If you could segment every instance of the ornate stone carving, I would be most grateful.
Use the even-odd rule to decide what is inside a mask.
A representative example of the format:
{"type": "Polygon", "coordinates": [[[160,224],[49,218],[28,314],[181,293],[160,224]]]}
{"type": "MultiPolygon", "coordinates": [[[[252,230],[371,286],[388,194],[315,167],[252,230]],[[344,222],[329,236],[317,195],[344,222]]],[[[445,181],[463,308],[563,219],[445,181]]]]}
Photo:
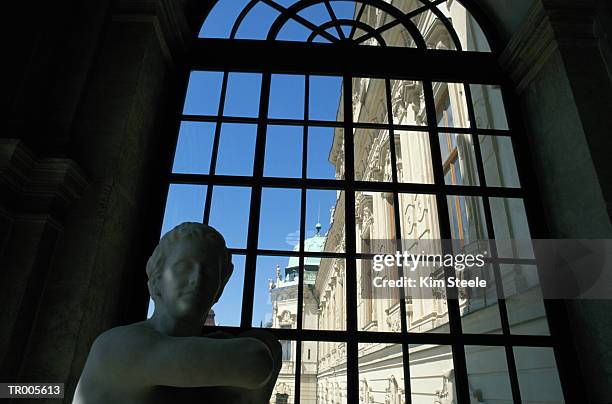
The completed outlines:
{"type": "Polygon", "coordinates": [[[291,313],[287,310],[284,310],[278,317],[278,321],[281,327],[282,326],[291,326],[295,323],[296,315],[291,313]]]}

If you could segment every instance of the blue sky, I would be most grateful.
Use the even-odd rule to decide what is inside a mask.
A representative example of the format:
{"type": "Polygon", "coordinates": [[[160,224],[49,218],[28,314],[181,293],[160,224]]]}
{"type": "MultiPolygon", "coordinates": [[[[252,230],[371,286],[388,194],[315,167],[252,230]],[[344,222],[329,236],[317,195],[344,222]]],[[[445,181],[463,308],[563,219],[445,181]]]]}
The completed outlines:
{"type": "MultiPolygon", "coordinates": [[[[291,251],[298,242],[299,232],[300,190],[264,188],[259,229],[259,248],[291,251]]],[[[247,187],[217,186],[213,188],[210,223],[222,232],[229,247],[246,248],[251,190],[247,187]]],[[[269,125],[267,135],[264,169],[264,176],[296,178],[301,177],[303,127],[295,125],[269,125]]],[[[257,126],[253,124],[224,123],[221,127],[219,148],[216,170],[217,174],[252,176],[257,126]]],[[[208,174],[210,170],[213,142],[216,124],[205,122],[182,122],[173,168],[174,173],[208,174]]],[[[170,187],[161,236],[178,224],[185,221],[202,221],[207,186],[172,184],[170,187]]],[[[272,79],[269,118],[304,119],[305,76],[273,74],[272,79]]],[[[227,94],[223,109],[226,116],[255,118],[258,114],[261,83],[261,73],[229,73],[227,94]]],[[[183,113],[189,115],[218,115],[223,73],[198,71],[191,74],[183,113]]],[[[342,81],[341,77],[310,76],[309,119],[335,121],[340,100],[342,81]]],[[[335,128],[308,127],[307,177],[333,179],[336,171],[328,159],[335,128]]],[[[235,326],[240,324],[245,256],[234,255],[233,260],[235,269],[221,299],[214,307],[217,324],[235,326]]],[[[286,266],[289,257],[258,257],[257,261],[253,326],[270,320],[271,307],[268,290],[268,279],[275,277],[275,265],[286,266]]],[[[308,237],[314,235],[316,222],[320,219],[323,234],[329,229],[330,210],[336,203],[336,190],[308,190],[307,195],[306,231],[308,237]]],[[[220,1],[224,8],[215,12],[228,16],[240,9],[245,1],[220,1]]],[[[214,25],[209,26],[209,36],[223,36],[224,20],[216,18],[214,25]]],[[[262,26],[255,24],[240,34],[256,38],[262,26]]],[[[266,18],[264,14],[270,10],[263,10],[258,18],[266,18]]],[[[311,18],[317,18],[316,12],[310,10],[311,18]]],[[[338,4],[354,4],[347,1],[338,4]]]]}
{"type": "MultiPolygon", "coordinates": [[[[215,6],[200,32],[200,38],[228,38],[232,29],[234,22],[249,0],[222,0],[215,6]]],[[[278,11],[260,1],[247,15],[240,26],[236,34],[236,39],[265,39],[271,26],[276,18],[280,15],[278,11]]],[[[277,39],[284,40],[304,41],[310,36],[311,30],[293,20],[289,20],[280,31],[277,39]]],[[[323,3],[319,3],[301,10],[298,14],[316,25],[321,25],[331,19],[323,3]]],[[[355,12],[355,1],[332,1],[331,4],[337,19],[352,19],[355,12]]],[[[295,0],[275,0],[280,6],[288,7],[295,3],[295,0]]],[[[319,37],[315,42],[326,42],[328,41],[319,37]]],[[[335,34],[335,29],[330,29],[328,33],[335,34]]],[[[345,33],[350,32],[346,28],[345,33]]]]}

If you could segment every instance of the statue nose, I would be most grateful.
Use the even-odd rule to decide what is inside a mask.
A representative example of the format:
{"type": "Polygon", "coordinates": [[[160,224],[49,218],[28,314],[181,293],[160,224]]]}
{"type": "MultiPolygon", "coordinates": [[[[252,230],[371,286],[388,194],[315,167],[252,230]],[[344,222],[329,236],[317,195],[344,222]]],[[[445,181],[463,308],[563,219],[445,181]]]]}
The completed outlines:
{"type": "Polygon", "coordinates": [[[201,265],[194,265],[191,272],[189,280],[190,285],[194,286],[198,286],[201,282],[204,275],[203,274],[203,266],[201,265]]]}

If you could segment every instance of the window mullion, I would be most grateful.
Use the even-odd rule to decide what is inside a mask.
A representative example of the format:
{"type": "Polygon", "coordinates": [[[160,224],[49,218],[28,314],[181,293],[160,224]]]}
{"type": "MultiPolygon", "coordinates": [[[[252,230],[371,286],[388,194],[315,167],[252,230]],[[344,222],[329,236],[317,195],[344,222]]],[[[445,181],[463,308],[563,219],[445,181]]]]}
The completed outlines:
{"type": "Polygon", "coordinates": [[[268,109],[270,92],[271,78],[270,72],[264,72],[262,76],[262,80],[259,111],[259,118],[255,150],[253,178],[253,185],[251,193],[250,210],[247,244],[247,255],[245,265],[245,273],[243,293],[241,324],[241,328],[250,328],[252,323],[256,268],[257,264],[257,252],[261,203],[262,191],[262,182],[265,154],[268,109]]]}

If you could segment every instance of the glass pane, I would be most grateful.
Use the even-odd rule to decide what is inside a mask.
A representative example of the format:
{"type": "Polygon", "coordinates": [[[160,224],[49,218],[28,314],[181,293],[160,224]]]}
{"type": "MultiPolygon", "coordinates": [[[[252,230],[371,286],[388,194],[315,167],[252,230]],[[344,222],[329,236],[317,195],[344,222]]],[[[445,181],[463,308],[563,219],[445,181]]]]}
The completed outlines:
{"type": "Polygon", "coordinates": [[[345,38],[349,38],[351,34],[352,30],[352,26],[350,25],[341,25],[341,27],[340,27],[345,37],[345,38]]]}
{"type": "Polygon", "coordinates": [[[341,103],[342,89],[342,77],[326,76],[309,76],[309,120],[337,121],[341,120],[340,111],[343,107],[341,103]]]}
{"type": "Polygon", "coordinates": [[[339,37],[337,29],[334,27],[333,27],[325,30],[325,31],[329,36],[333,37],[337,40],[339,40],[339,37]]]}
{"type": "Polygon", "coordinates": [[[319,252],[317,251],[336,252],[344,252],[345,245],[344,234],[344,191],[334,190],[307,190],[306,197],[306,238],[305,245],[306,251],[319,252]]]}
{"type": "Polygon", "coordinates": [[[465,51],[490,52],[491,50],[485,35],[480,26],[466,8],[458,1],[448,0],[437,6],[439,10],[443,13],[450,23],[458,36],[462,49],[465,51]]]}
{"type": "Polygon", "coordinates": [[[448,195],[447,200],[451,229],[452,238],[459,241],[458,246],[467,250],[470,243],[476,242],[487,239],[487,234],[486,223],[482,198],[478,197],[453,195],[448,195]]]}
{"type": "Polygon", "coordinates": [[[548,323],[541,290],[536,266],[531,265],[509,264],[500,264],[500,272],[502,276],[508,317],[511,333],[519,335],[549,335],[548,323]]]}
{"type": "Polygon", "coordinates": [[[360,192],[355,193],[355,231],[357,238],[356,249],[358,253],[372,254],[385,253],[395,253],[396,245],[388,240],[395,240],[395,228],[393,196],[391,193],[379,192],[360,192]]]}
{"type": "Polygon", "coordinates": [[[359,386],[359,402],[368,404],[381,403],[387,403],[400,404],[404,402],[405,389],[403,365],[403,359],[402,346],[398,344],[372,343],[364,343],[358,345],[359,386]]]}
{"type": "Polygon", "coordinates": [[[270,125],[267,132],[264,171],[264,176],[302,178],[303,136],[304,128],[296,126],[282,126],[270,125]]]}
{"type": "Polygon", "coordinates": [[[462,316],[462,329],[464,333],[482,334],[487,333],[499,334],[502,333],[501,324],[496,287],[496,280],[494,275],[493,266],[486,263],[483,267],[473,266],[462,271],[456,271],[457,279],[482,280],[486,281],[486,287],[458,287],[460,311],[462,316]]]}
{"type": "Polygon", "coordinates": [[[385,79],[363,78],[353,78],[353,121],[363,123],[373,123],[384,124],[388,122],[387,103],[387,93],[385,79]]]}
{"type": "MultiPolygon", "coordinates": [[[[443,287],[435,287],[422,287],[418,288],[414,291],[407,293],[407,322],[408,332],[417,333],[449,333],[448,307],[446,290],[443,287]]],[[[424,268],[419,271],[420,276],[436,280],[444,278],[443,271],[424,268]]]]}
{"type": "Polygon", "coordinates": [[[282,354],[282,366],[275,385],[270,399],[270,403],[287,404],[294,404],[295,390],[295,376],[296,364],[295,359],[296,351],[295,347],[297,342],[291,341],[281,340],[282,354]]]}
{"type": "Polygon", "coordinates": [[[192,71],[190,75],[188,87],[183,112],[186,115],[218,115],[219,102],[223,77],[223,72],[196,71],[192,71]]]}
{"type": "Polygon", "coordinates": [[[398,80],[391,80],[391,91],[393,123],[400,125],[427,125],[427,119],[425,109],[423,86],[422,82],[418,81],[398,80]]]}
{"type": "Polygon", "coordinates": [[[396,287],[388,287],[388,281],[399,279],[397,266],[378,268],[371,259],[356,259],[357,277],[357,295],[358,331],[385,332],[401,332],[401,327],[400,288],[396,287]]]}
{"type": "Polygon", "coordinates": [[[428,49],[445,50],[456,50],[456,46],[448,29],[444,24],[441,19],[430,10],[424,12],[419,14],[411,19],[412,21],[417,27],[424,39],[428,49]]]}
{"type": "Polygon", "coordinates": [[[205,202],[207,187],[203,185],[170,184],[166,205],[160,238],[176,226],[184,222],[197,222],[201,223],[203,219],[205,202]]]}
{"type": "Polygon", "coordinates": [[[466,346],[465,349],[470,394],[475,400],[475,402],[488,403],[513,404],[513,399],[506,357],[506,352],[504,347],[487,346],[466,346]]]}
{"type": "Polygon", "coordinates": [[[470,84],[471,97],[473,103],[476,120],[476,127],[483,129],[493,129],[508,130],[508,124],[504,104],[500,86],[470,84]]]}
{"type": "Polygon", "coordinates": [[[505,258],[534,258],[534,254],[532,245],[530,241],[530,233],[523,201],[522,199],[510,198],[491,198],[489,199],[498,255],[505,258]]]}
{"type": "Polygon", "coordinates": [[[389,141],[389,131],[385,129],[366,129],[356,128],[354,134],[354,150],[355,180],[360,181],[389,182],[392,180],[391,159],[389,141]]]}
{"type": "Polygon", "coordinates": [[[342,179],[344,171],[344,130],[340,128],[308,127],[308,150],[307,173],[307,178],[328,179],[342,179]]]}
{"type": "Polygon", "coordinates": [[[335,0],[331,0],[330,3],[337,18],[338,19],[353,19],[356,11],[356,3],[353,1],[339,0],[341,1],[335,0]]]}
{"type": "MultiPolygon", "coordinates": [[[[409,31],[400,23],[398,23],[389,28],[382,32],[382,36],[387,46],[390,47],[417,48],[416,43],[413,38],[409,31]]],[[[416,2],[411,4],[417,5],[416,2]]]]}
{"type": "Polygon", "coordinates": [[[322,3],[318,3],[307,7],[298,12],[298,15],[308,20],[314,24],[318,26],[329,21],[329,14],[324,4],[322,3]]]}
{"type": "Polygon", "coordinates": [[[297,1],[293,0],[276,0],[275,2],[280,5],[286,8],[291,6],[297,1]]]}
{"type": "Polygon", "coordinates": [[[328,39],[321,36],[322,35],[317,35],[313,40],[312,42],[317,43],[332,43],[328,39]]]}
{"type": "Polygon", "coordinates": [[[233,272],[227,284],[226,284],[220,299],[213,307],[206,320],[205,325],[230,326],[240,326],[244,278],[245,256],[241,255],[233,255],[232,260],[234,267],[233,272]]]}
{"type": "Polygon", "coordinates": [[[298,270],[297,266],[291,266],[292,257],[282,256],[258,256],[257,261],[252,327],[277,328],[296,328],[297,314],[297,304],[298,270]]]}
{"type": "Polygon", "coordinates": [[[304,76],[298,75],[287,75],[273,74],[271,78],[271,83],[269,109],[268,116],[272,118],[300,119],[304,119],[304,106],[305,80],[304,76]]]}
{"type": "Polygon", "coordinates": [[[345,260],[337,258],[318,258],[306,257],[305,262],[303,301],[303,329],[331,330],[346,330],[345,260]]]}
{"type": "Polygon", "coordinates": [[[259,113],[259,107],[261,84],[261,74],[249,73],[229,73],[228,79],[227,90],[224,108],[224,116],[257,117],[259,113]]]}
{"type": "Polygon", "coordinates": [[[359,41],[361,37],[362,39],[367,33],[367,32],[360,28],[355,28],[352,37],[353,40],[359,41]]]}
{"type": "Polygon", "coordinates": [[[180,127],[178,140],[173,165],[172,173],[209,174],[215,131],[215,123],[201,122],[182,122],[180,127]]]}
{"type": "MultiPolygon", "coordinates": [[[[425,285],[420,284],[421,280],[429,278],[436,280],[444,277],[444,271],[439,265],[432,262],[415,262],[410,260],[409,267],[403,266],[404,276],[414,280],[414,284],[405,287],[407,301],[406,309],[408,332],[448,332],[448,313],[446,289],[429,283],[425,285]]],[[[418,256],[420,254],[441,254],[442,248],[439,240],[440,236],[437,207],[435,195],[409,194],[399,194],[401,228],[402,232],[402,251],[418,256]]]]}
{"type": "Polygon", "coordinates": [[[238,39],[266,39],[270,28],[275,19],[280,15],[280,12],[262,2],[258,2],[249,12],[242,22],[237,32],[236,37],[238,39]]]}
{"type": "Polygon", "coordinates": [[[261,212],[259,230],[259,249],[291,250],[299,248],[301,193],[300,189],[264,188],[262,191],[261,212]]]}
{"type": "Polygon", "coordinates": [[[312,33],[312,30],[292,19],[290,19],[284,24],[276,38],[277,40],[288,41],[293,41],[306,42],[312,33]]]}
{"type": "Polygon", "coordinates": [[[429,134],[424,132],[418,132],[400,131],[396,130],[394,133],[398,183],[407,183],[434,184],[434,181],[430,145],[429,138],[429,134]]]}
{"type": "Polygon", "coordinates": [[[472,135],[464,134],[453,134],[443,133],[439,135],[439,141],[442,158],[444,176],[446,185],[479,185],[477,167],[472,135]]]}
{"type": "Polygon", "coordinates": [[[246,187],[238,187],[214,186],[213,190],[212,203],[209,224],[221,232],[226,241],[226,245],[230,248],[246,248],[248,229],[251,189],[246,187]]]}
{"type": "Polygon", "coordinates": [[[509,137],[480,135],[479,138],[487,186],[506,187],[518,188],[520,185],[511,139],[509,137]]]}
{"type": "Polygon", "coordinates": [[[335,403],[339,404],[346,403],[347,389],[346,343],[340,342],[307,341],[302,343],[302,354],[300,403],[306,404],[335,403]]]}
{"type": "Polygon", "coordinates": [[[451,403],[458,402],[454,376],[454,367],[452,357],[452,350],[451,346],[442,345],[418,344],[409,345],[410,378],[412,403],[416,404],[437,402],[446,402],[451,403]]]}
{"type": "Polygon", "coordinates": [[[518,376],[521,396],[523,403],[564,403],[564,400],[553,350],[551,348],[529,347],[514,347],[514,354],[518,376]]]}
{"type": "MultiPolygon", "coordinates": [[[[379,8],[369,5],[365,5],[363,12],[359,20],[360,21],[375,29],[379,28],[386,24],[395,20],[393,17],[379,8]]],[[[361,6],[361,4],[358,5],[361,6]]]]}
{"type": "Polygon", "coordinates": [[[470,127],[470,123],[465,92],[464,84],[460,83],[453,83],[433,82],[433,89],[436,105],[436,111],[437,123],[439,127],[460,128],[466,128],[470,127]]]}
{"type": "MultiPolygon", "coordinates": [[[[407,240],[431,240],[440,239],[439,223],[438,219],[437,204],[435,195],[413,194],[407,194],[399,193],[400,213],[400,217],[402,233],[402,239],[407,240]]],[[[418,254],[423,247],[418,244],[412,247],[404,246],[409,251],[413,250],[418,254]]],[[[440,251],[427,251],[434,254],[440,251]]]]}
{"type": "Polygon", "coordinates": [[[249,176],[253,175],[254,156],[257,132],[257,126],[253,124],[243,124],[223,123],[221,128],[217,161],[215,170],[216,174],[225,175],[249,176]]]}

